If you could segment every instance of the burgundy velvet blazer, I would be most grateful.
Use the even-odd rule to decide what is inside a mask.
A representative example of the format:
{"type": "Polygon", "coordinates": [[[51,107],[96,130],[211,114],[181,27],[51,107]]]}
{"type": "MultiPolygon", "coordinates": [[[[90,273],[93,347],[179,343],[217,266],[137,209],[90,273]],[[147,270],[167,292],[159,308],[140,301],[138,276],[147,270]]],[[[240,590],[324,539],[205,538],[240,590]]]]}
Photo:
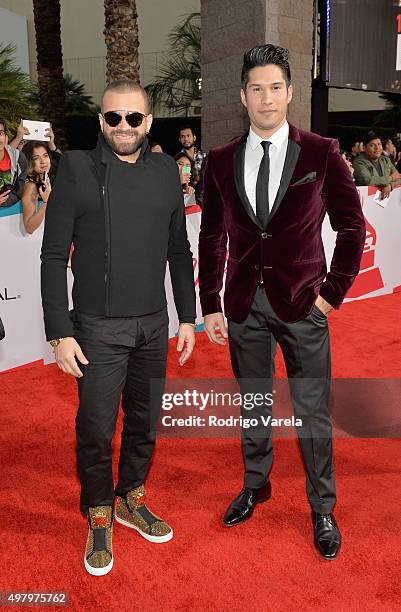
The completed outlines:
{"type": "Polygon", "coordinates": [[[248,316],[259,280],[262,273],[268,299],[277,316],[287,322],[294,322],[308,316],[318,293],[334,307],[338,309],[358,273],[365,240],[365,223],[358,194],[349,171],[340,155],[338,141],[299,129],[290,124],[288,145],[281,183],[266,226],[262,227],[254,213],[247,197],[244,184],[244,163],[247,134],[223,146],[210,151],[205,169],[202,219],[199,241],[199,288],[203,316],[222,311],[220,296],[227,253],[227,237],[229,241],[229,253],[224,298],[225,315],[230,320],[240,323],[248,316]],[[328,274],[321,234],[322,224],[326,211],[337,236],[335,248],[328,274]]]}

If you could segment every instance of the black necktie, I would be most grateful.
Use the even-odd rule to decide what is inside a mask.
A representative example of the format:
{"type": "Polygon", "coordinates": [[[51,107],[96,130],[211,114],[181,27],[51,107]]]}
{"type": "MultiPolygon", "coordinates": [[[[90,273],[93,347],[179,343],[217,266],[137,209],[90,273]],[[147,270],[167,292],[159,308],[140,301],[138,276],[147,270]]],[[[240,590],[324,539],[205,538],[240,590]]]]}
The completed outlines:
{"type": "Polygon", "coordinates": [[[256,215],[264,228],[267,224],[269,213],[269,174],[270,168],[269,153],[270,141],[262,141],[260,143],[264,150],[264,154],[260,163],[256,185],[256,215]]]}

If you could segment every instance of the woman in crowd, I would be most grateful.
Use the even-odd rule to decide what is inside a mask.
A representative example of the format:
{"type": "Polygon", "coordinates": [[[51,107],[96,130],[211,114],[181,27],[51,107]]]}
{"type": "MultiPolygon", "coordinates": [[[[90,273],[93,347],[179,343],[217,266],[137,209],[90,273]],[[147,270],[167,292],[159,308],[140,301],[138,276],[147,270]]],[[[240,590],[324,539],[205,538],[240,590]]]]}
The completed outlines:
{"type": "Polygon", "coordinates": [[[341,156],[346,164],[351,174],[352,176],[354,172],[354,168],[352,162],[351,156],[346,150],[342,149],[340,151],[341,156]]]}
{"type": "Polygon", "coordinates": [[[50,177],[51,165],[51,154],[47,142],[30,141],[24,145],[24,153],[28,162],[27,179],[22,197],[23,215],[23,221],[26,232],[32,234],[41,224],[44,218],[48,199],[51,192],[51,182],[50,177]]]}
{"type": "Polygon", "coordinates": [[[383,151],[383,155],[390,158],[390,159],[394,166],[397,166],[400,160],[401,156],[401,152],[397,152],[397,149],[391,138],[384,138],[382,141],[383,151]]]}
{"type": "Polygon", "coordinates": [[[179,171],[182,188],[184,194],[194,194],[195,190],[191,183],[192,169],[192,162],[189,156],[184,152],[179,152],[174,158],[177,163],[179,171]]]}
{"type": "Polygon", "coordinates": [[[51,184],[55,177],[61,152],[56,145],[53,131],[50,126],[45,135],[49,137],[49,142],[35,141],[25,141],[23,145],[23,151],[28,163],[27,178],[22,198],[23,212],[23,220],[26,232],[32,234],[41,224],[44,218],[48,199],[51,191],[51,184]]]}

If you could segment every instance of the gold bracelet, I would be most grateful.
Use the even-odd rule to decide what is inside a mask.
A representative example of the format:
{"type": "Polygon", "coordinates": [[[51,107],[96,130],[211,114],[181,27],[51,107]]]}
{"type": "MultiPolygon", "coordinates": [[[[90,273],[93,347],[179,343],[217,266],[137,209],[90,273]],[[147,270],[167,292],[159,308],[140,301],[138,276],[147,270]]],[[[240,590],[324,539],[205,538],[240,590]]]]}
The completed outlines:
{"type": "Polygon", "coordinates": [[[183,322],[185,323],[180,323],[180,325],[184,324],[189,325],[194,328],[196,328],[196,324],[195,323],[183,322]]]}
{"type": "Polygon", "coordinates": [[[49,341],[49,343],[52,347],[53,349],[57,347],[65,338],[56,338],[58,339],[53,339],[49,341]]]}

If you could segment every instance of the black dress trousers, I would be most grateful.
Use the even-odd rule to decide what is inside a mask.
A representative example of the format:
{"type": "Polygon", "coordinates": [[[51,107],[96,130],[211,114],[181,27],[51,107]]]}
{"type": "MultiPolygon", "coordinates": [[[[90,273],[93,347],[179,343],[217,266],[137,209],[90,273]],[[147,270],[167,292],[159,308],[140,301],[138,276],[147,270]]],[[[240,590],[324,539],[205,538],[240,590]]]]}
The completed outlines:
{"type": "MultiPolygon", "coordinates": [[[[306,488],[309,501],[314,511],[320,513],[330,513],[336,500],[336,492],[332,454],[332,430],[328,407],[331,377],[330,341],[327,317],[314,305],[310,314],[305,318],[294,323],[286,323],[279,319],[272,309],[263,287],[258,287],[250,313],[243,323],[228,322],[230,354],[234,373],[239,382],[241,393],[272,393],[276,342],[281,346],[286,366],[295,417],[302,419],[302,425],[297,430],[306,469],[306,488]]],[[[242,403],[241,416],[248,419],[255,418],[259,426],[242,430],[242,448],[245,471],[244,486],[252,488],[260,488],[268,479],[273,457],[271,434],[271,426],[264,426],[260,417],[272,416],[272,406],[262,405],[246,409],[242,403]]]]}
{"type": "Polygon", "coordinates": [[[101,505],[112,505],[115,494],[122,495],[144,483],[154,448],[156,436],[155,427],[160,410],[166,372],[166,362],[168,343],[168,320],[167,309],[155,313],[139,317],[109,318],[76,312],[72,313],[75,337],[89,362],[87,366],[79,364],[84,377],[78,379],[79,406],[76,419],[77,460],[81,489],[81,509],[86,514],[90,506],[101,505]],[[121,396],[124,415],[120,454],[118,483],[114,492],[112,468],[112,444],[121,396]]]}

